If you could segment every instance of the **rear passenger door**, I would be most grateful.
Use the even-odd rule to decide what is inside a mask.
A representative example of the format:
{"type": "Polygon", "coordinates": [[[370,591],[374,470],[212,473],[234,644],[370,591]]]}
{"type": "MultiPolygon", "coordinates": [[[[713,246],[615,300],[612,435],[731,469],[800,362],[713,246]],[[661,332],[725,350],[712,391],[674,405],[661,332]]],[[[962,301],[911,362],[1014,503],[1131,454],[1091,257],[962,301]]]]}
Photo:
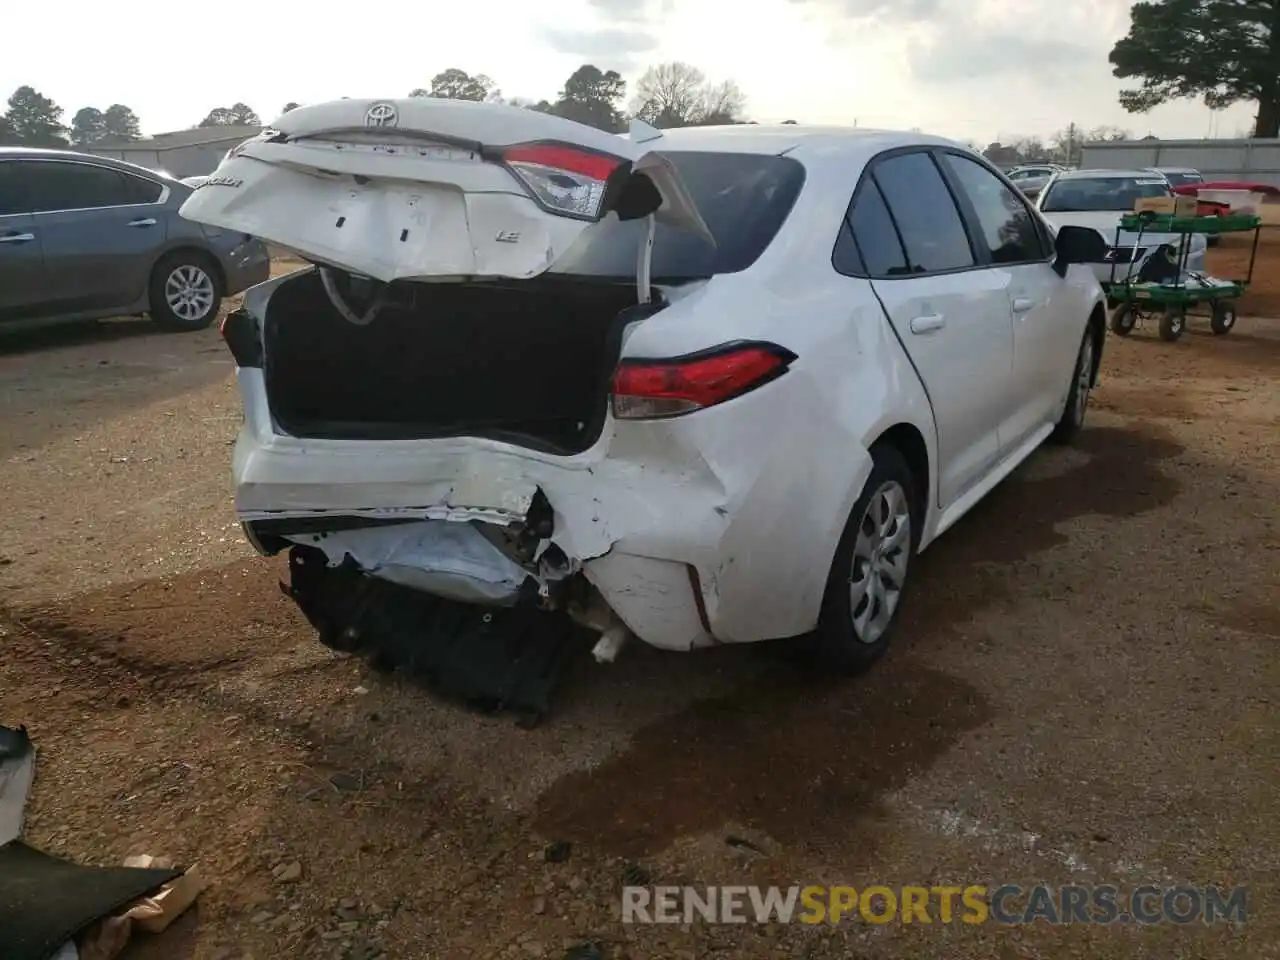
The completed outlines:
{"type": "Polygon", "coordinates": [[[976,158],[947,150],[941,154],[943,170],[951,177],[953,188],[972,226],[980,257],[989,263],[1007,291],[1013,327],[1013,358],[1010,418],[1001,425],[1002,440],[1007,450],[1015,449],[1048,424],[1055,423],[1077,355],[1084,318],[1074,314],[1067,303],[1065,283],[1051,268],[1053,249],[1047,231],[1022,198],[976,158]]]}
{"type": "Polygon", "coordinates": [[[78,160],[39,160],[29,161],[29,190],[33,201],[35,225],[42,242],[49,279],[59,298],[57,313],[70,313],[129,308],[144,298],[151,267],[165,242],[166,221],[160,204],[166,191],[162,184],[108,167],[78,160]]]}
{"type": "Polygon", "coordinates": [[[1002,456],[1000,424],[1009,418],[1013,337],[1006,285],[1007,280],[981,267],[953,195],[930,151],[922,149],[888,153],[873,160],[863,175],[848,211],[849,238],[855,246],[862,276],[867,276],[929,397],[937,430],[939,506],[948,507],[982,480],[1002,456]]]}
{"type": "Polygon", "coordinates": [[[41,315],[43,302],[50,294],[45,283],[43,260],[40,237],[36,234],[20,161],[0,159],[0,322],[33,318],[41,315]]]}

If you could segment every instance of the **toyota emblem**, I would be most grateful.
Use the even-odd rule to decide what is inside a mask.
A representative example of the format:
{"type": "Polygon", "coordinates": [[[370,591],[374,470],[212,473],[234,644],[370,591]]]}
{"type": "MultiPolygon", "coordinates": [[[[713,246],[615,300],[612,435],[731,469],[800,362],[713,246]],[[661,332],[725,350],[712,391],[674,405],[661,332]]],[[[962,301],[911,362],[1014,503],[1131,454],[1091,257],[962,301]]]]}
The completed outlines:
{"type": "Polygon", "coordinates": [[[366,113],[365,124],[370,127],[393,127],[397,125],[398,119],[398,113],[396,107],[390,102],[379,102],[372,105],[366,113]]]}

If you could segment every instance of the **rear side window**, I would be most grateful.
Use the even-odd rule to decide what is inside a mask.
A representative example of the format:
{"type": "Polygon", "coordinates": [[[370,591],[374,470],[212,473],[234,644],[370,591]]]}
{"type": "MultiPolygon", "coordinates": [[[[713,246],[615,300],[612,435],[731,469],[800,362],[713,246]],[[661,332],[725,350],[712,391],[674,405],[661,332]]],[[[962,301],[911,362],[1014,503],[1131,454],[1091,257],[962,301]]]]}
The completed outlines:
{"type": "Polygon", "coordinates": [[[981,238],[994,264],[1019,263],[1045,259],[1047,254],[1031,213],[1025,203],[990,171],[974,160],[956,154],[946,153],[943,161],[952,172],[973,208],[981,231],[981,238]]]}
{"type": "Polygon", "coordinates": [[[158,202],[163,191],[162,185],[156,182],[128,174],[122,174],[127,194],[131,198],[129,202],[137,204],[149,204],[158,202]]]}
{"type": "Polygon", "coordinates": [[[34,212],[53,212],[128,205],[138,202],[127,187],[123,175],[113,169],[86,164],[55,161],[41,161],[27,164],[28,184],[34,212]]]}
{"type": "MultiPolygon", "coordinates": [[[[773,155],[675,151],[665,154],[673,163],[716,242],[715,247],[683,230],[658,224],[655,231],[651,270],[654,281],[676,282],[744,270],[752,265],[774,239],[789,214],[805,181],[804,167],[792,158],[773,155]]],[[[569,275],[632,280],[635,275],[638,250],[645,233],[644,221],[621,221],[611,214],[591,231],[589,241],[575,246],[556,267],[556,272],[569,275]]]]}
{"type": "Polygon", "coordinates": [[[0,216],[30,213],[30,205],[27,201],[24,180],[22,174],[22,165],[15,161],[0,161],[0,216]]]}
{"type": "Polygon", "coordinates": [[[833,261],[836,269],[843,273],[876,277],[901,276],[910,272],[901,240],[882,194],[874,179],[867,176],[844,223],[833,261]]]}
{"type": "Polygon", "coordinates": [[[975,260],[962,219],[949,190],[932,158],[923,152],[891,156],[874,164],[871,175],[878,186],[898,228],[911,273],[930,273],[972,267],[975,260]]]}

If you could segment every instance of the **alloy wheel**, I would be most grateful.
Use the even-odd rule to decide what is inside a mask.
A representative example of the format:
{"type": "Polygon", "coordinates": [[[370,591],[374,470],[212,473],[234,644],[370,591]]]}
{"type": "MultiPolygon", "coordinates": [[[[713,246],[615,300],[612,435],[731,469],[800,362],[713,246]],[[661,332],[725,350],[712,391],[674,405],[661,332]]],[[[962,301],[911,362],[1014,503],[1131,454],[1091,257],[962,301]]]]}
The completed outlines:
{"type": "Polygon", "coordinates": [[[1087,333],[1082,344],[1078,362],[1075,397],[1075,404],[1073,412],[1074,422],[1078,425],[1083,424],[1086,413],[1088,400],[1091,387],[1093,362],[1092,358],[1093,350],[1093,336],[1087,333]]]}
{"type": "Polygon", "coordinates": [[[898,605],[906,578],[911,546],[911,516],[906,492],[898,482],[891,480],[883,482],[872,495],[859,525],[854,546],[849,586],[853,627],[858,640],[866,644],[875,644],[886,631],[898,605]]]}
{"type": "Polygon", "coordinates": [[[192,264],[185,264],[175,268],[166,279],[164,291],[166,303],[175,316],[186,322],[195,322],[204,318],[212,308],[215,298],[215,291],[212,278],[204,269],[192,264]]]}

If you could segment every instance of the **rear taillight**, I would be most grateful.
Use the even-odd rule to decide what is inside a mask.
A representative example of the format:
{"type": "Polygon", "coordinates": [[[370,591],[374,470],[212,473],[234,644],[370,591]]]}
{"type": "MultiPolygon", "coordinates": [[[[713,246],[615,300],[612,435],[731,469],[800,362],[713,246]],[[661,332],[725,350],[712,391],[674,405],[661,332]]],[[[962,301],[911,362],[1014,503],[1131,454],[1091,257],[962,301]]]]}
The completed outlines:
{"type": "Polygon", "coordinates": [[[569,217],[593,220],[600,218],[610,176],[628,161],[622,158],[571,146],[551,143],[530,143],[503,148],[500,159],[526,187],[538,203],[550,212],[569,217]]]}
{"type": "Polygon", "coordinates": [[[758,342],[740,342],[682,357],[663,360],[628,359],[621,362],[614,376],[612,394],[613,415],[619,419],[644,419],[674,416],[709,407],[740,396],[781,376],[796,358],[795,354],[775,344],[758,342]]]}
{"type": "Polygon", "coordinates": [[[259,324],[252,314],[242,306],[224,315],[219,327],[220,334],[232,354],[237,367],[242,369],[261,368],[263,364],[263,348],[259,324]]]}

